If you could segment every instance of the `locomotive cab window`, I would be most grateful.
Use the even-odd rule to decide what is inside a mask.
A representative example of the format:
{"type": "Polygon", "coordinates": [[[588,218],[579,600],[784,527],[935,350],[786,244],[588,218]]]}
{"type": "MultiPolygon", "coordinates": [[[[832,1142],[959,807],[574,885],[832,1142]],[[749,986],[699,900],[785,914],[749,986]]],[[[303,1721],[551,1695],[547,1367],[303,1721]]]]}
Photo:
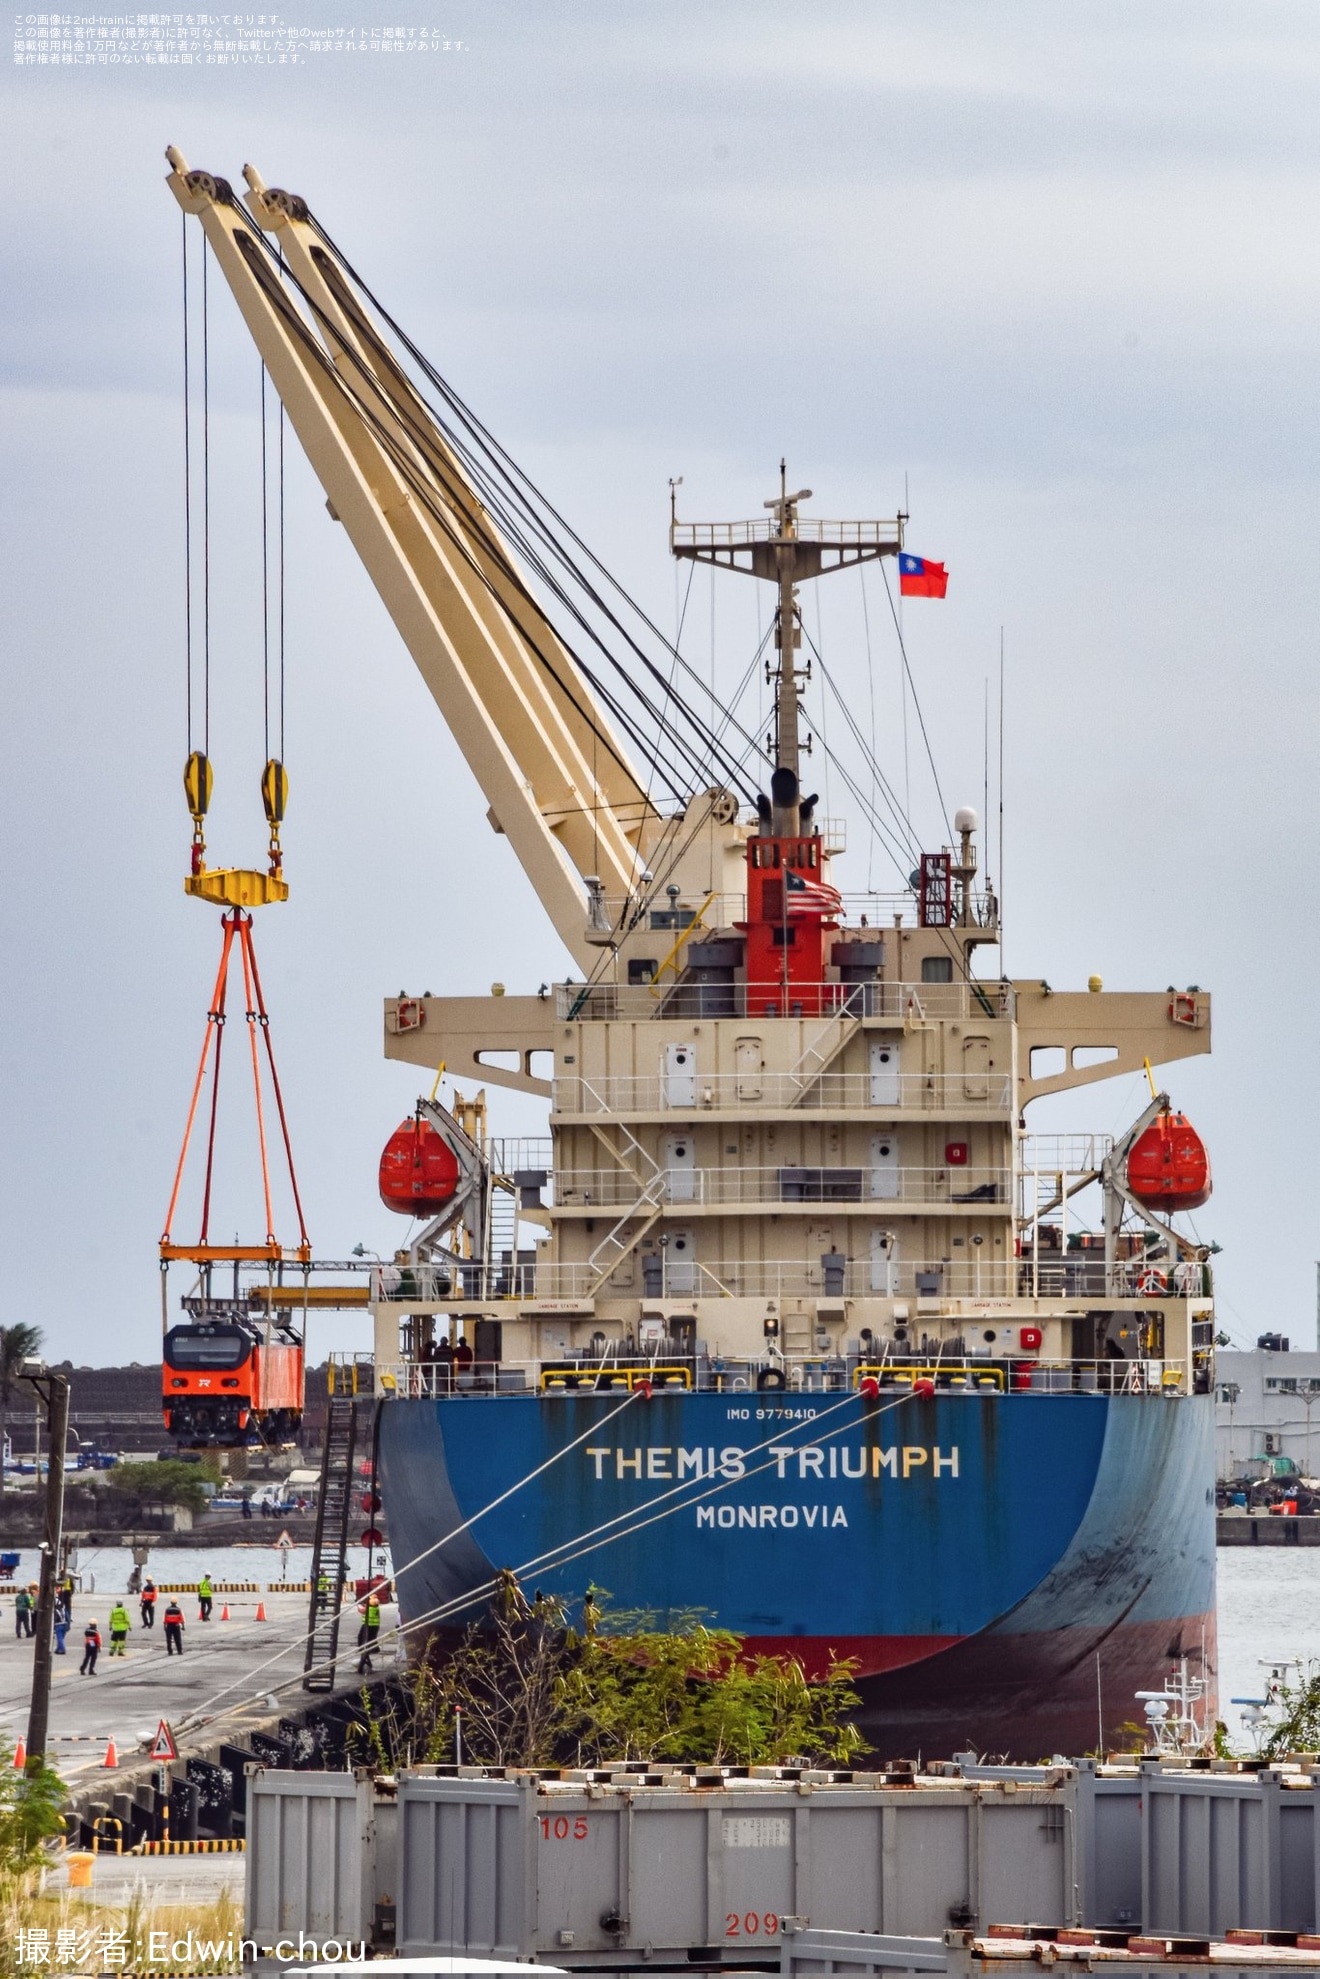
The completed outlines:
{"type": "Polygon", "coordinates": [[[250,1355],[252,1344],[250,1337],[236,1325],[201,1328],[184,1326],[171,1329],[164,1341],[164,1356],[167,1366],[181,1370],[237,1369],[250,1355]]]}

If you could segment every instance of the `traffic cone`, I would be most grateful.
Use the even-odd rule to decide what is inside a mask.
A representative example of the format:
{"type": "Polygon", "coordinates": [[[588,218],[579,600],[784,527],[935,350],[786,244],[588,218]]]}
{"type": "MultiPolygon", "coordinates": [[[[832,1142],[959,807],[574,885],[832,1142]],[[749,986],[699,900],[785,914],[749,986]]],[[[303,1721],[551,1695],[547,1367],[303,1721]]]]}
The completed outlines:
{"type": "Polygon", "coordinates": [[[24,1770],[26,1766],[26,1746],[24,1734],[20,1733],[13,1758],[13,1767],[17,1770],[24,1770]]]}
{"type": "Polygon", "coordinates": [[[114,1738],[112,1734],[107,1740],[107,1748],[102,1767],[115,1770],[118,1766],[117,1752],[114,1738]]]}
{"type": "Polygon", "coordinates": [[[222,1607],[222,1611],[220,1617],[220,1622],[228,1622],[230,1618],[229,1608],[227,1602],[222,1607]]]}
{"type": "Polygon", "coordinates": [[[255,1620],[258,1622],[266,1622],[268,1619],[265,1608],[264,1601],[259,1600],[256,1612],[255,1620]]]}

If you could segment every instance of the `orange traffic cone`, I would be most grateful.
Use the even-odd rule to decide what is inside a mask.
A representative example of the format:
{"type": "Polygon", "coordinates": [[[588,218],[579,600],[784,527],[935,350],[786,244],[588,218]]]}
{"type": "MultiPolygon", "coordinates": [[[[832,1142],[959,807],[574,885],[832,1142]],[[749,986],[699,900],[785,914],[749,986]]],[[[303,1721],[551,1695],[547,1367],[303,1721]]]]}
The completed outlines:
{"type": "Polygon", "coordinates": [[[114,1739],[112,1735],[107,1738],[107,1747],[103,1764],[104,1768],[114,1769],[118,1767],[117,1751],[114,1739]]]}
{"type": "Polygon", "coordinates": [[[15,1770],[23,1770],[26,1766],[26,1747],[24,1734],[19,1734],[12,1764],[15,1770]]]}
{"type": "Polygon", "coordinates": [[[259,1600],[256,1612],[255,1620],[258,1622],[264,1622],[268,1619],[265,1608],[264,1601],[259,1600]]]}
{"type": "Polygon", "coordinates": [[[229,1608],[227,1602],[222,1607],[222,1611],[220,1617],[220,1622],[228,1622],[230,1619],[229,1608]]]}

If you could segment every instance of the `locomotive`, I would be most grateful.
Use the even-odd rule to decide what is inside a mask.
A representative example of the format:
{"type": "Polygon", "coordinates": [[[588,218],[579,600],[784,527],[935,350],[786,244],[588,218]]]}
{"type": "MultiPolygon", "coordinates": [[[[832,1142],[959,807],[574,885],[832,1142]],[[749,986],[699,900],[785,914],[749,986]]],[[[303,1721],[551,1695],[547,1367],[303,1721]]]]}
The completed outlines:
{"type": "Polygon", "coordinates": [[[232,1312],[223,1318],[210,1318],[174,1326],[165,1334],[163,1354],[163,1411],[167,1432],[182,1446],[240,1447],[261,1443],[275,1445],[291,1441],[300,1425],[304,1400],[304,1358],[302,1342],[287,1323],[257,1321],[232,1312]]]}

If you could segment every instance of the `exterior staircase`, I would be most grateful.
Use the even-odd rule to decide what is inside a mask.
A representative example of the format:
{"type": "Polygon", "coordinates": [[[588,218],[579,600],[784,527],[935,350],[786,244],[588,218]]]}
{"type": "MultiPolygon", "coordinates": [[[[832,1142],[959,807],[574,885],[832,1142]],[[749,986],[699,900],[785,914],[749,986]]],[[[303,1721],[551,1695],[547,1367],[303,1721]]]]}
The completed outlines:
{"type": "Polygon", "coordinates": [[[305,1691],[330,1691],[334,1688],[343,1587],[353,1511],[355,1467],[365,1442],[369,1446],[373,1396],[357,1392],[357,1370],[331,1362],[333,1388],[329,1397],[310,1574],[308,1633],[302,1684],[305,1691]]]}
{"type": "Polygon", "coordinates": [[[796,1101],[802,1101],[825,1070],[839,1057],[845,1046],[861,1028],[861,1019],[849,1013],[843,1013],[830,1019],[809,1042],[798,1061],[791,1067],[788,1075],[796,1087],[796,1101]]]}

